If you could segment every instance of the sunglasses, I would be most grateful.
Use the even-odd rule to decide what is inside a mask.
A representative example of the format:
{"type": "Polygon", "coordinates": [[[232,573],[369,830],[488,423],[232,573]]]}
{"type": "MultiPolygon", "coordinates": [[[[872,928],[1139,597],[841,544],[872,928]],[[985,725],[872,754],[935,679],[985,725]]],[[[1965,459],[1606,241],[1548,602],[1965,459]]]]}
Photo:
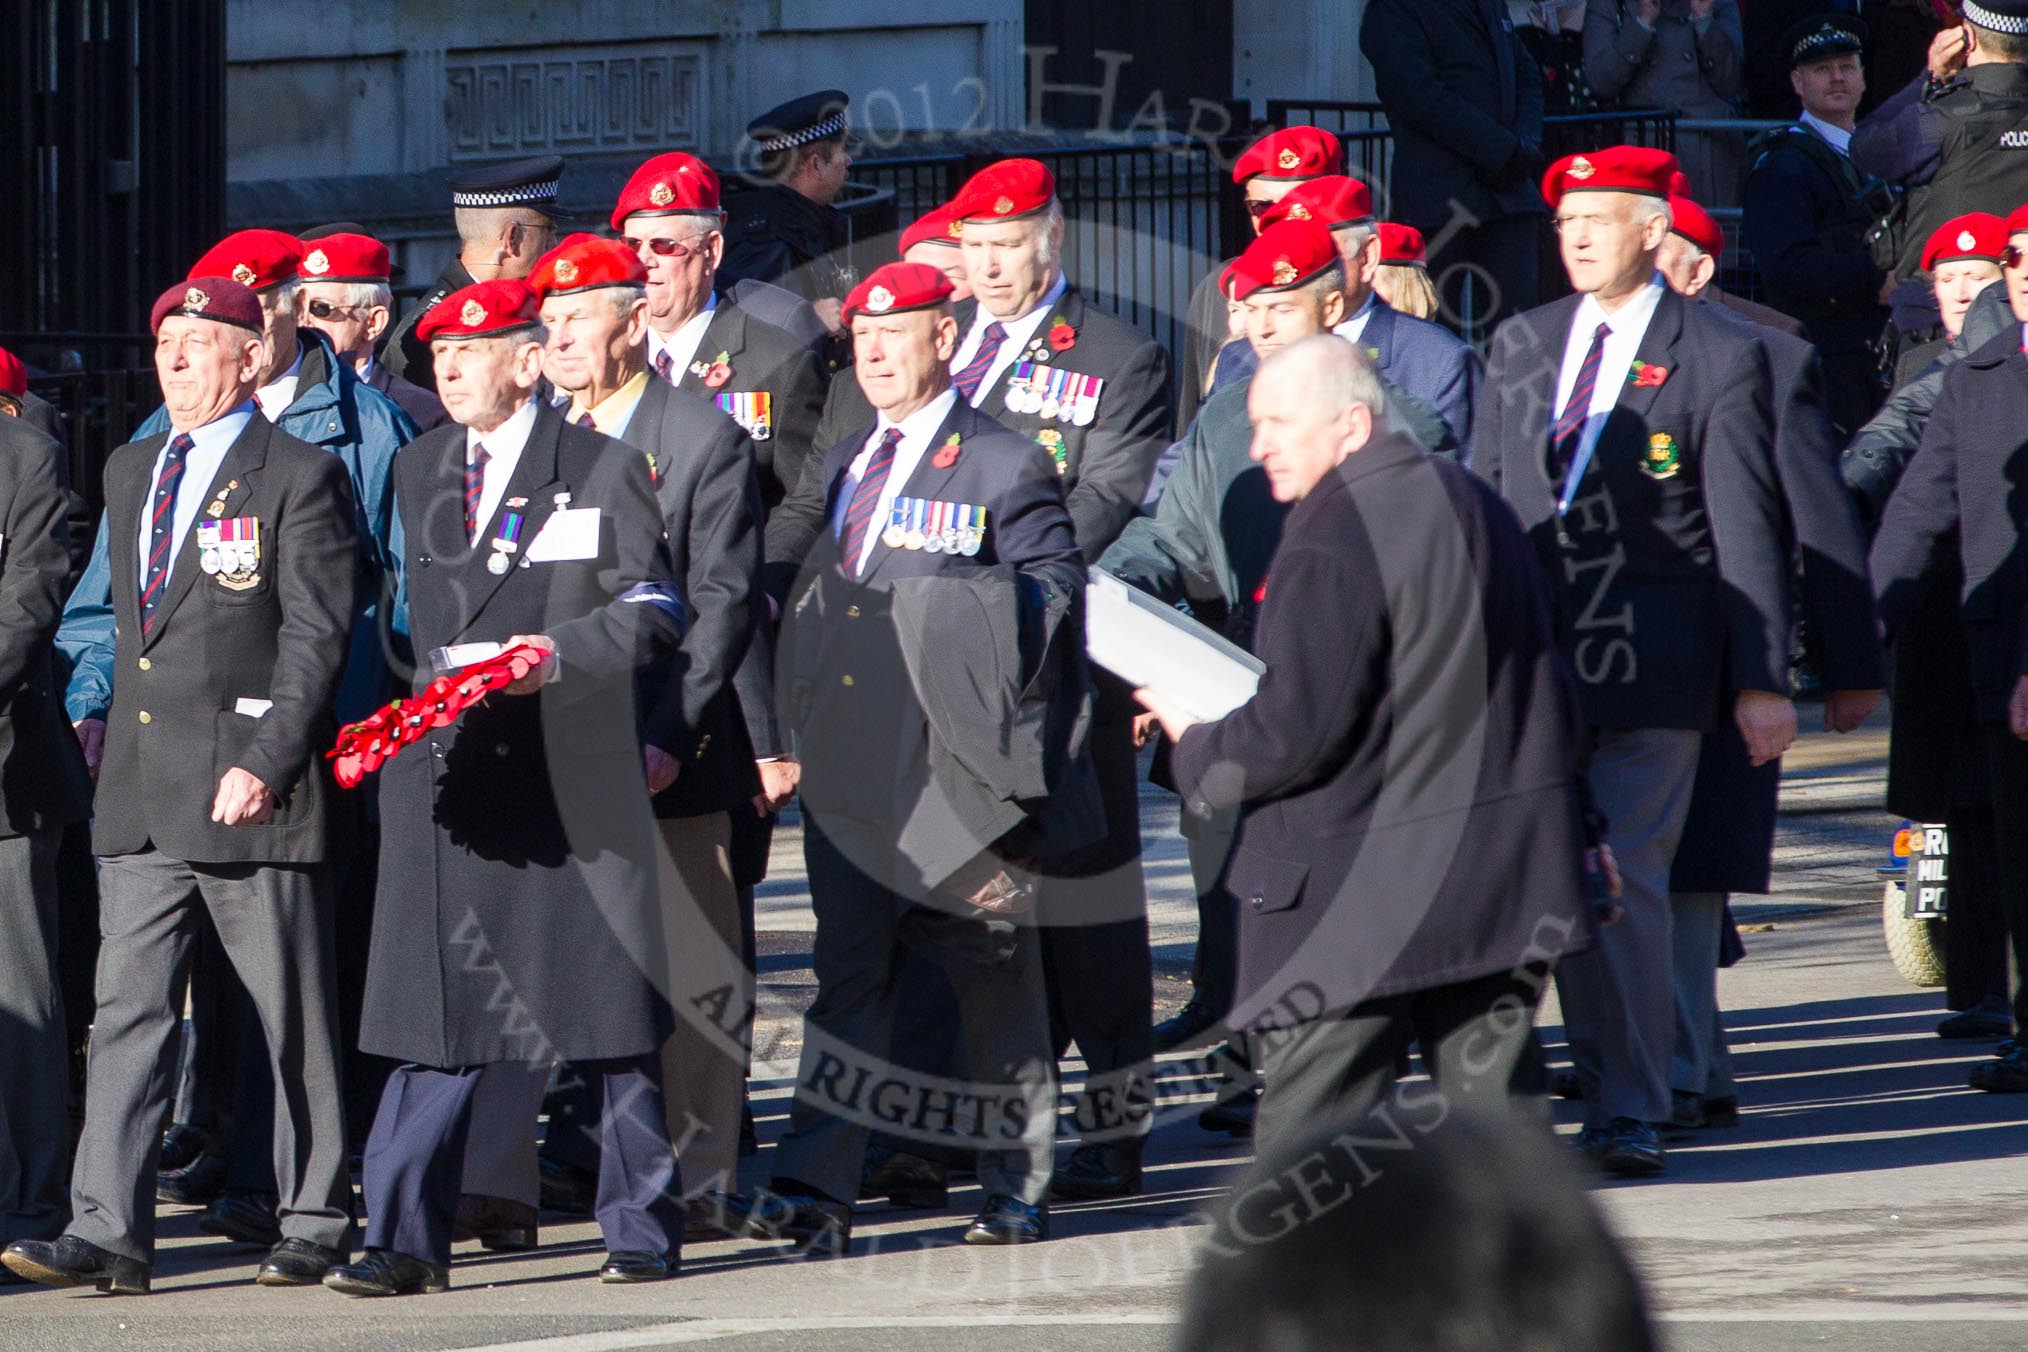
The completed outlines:
{"type": "Polygon", "coordinates": [[[2003,249],[2001,256],[2001,262],[2004,268],[2012,269],[2020,267],[2028,257],[2021,248],[2010,244],[2003,249]]]}
{"type": "Polygon", "coordinates": [[[1245,209],[1250,217],[1257,220],[1263,216],[1277,203],[1272,200],[1249,198],[1244,199],[1245,209]]]}
{"type": "Polygon", "coordinates": [[[372,307],[345,306],[337,305],[322,299],[315,299],[308,302],[307,309],[312,317],[323,320],[336,319],[343,322],[352,320],[364,310],[372,307]]]}
{"type": "Polygon", "coordinates": [[[702,245],[689,245],[674,239],[663,237],[637,238],[623,235],[619,241],[637,253],[647,249],[659,256],[680,259],[703,252],[702,245]]]}

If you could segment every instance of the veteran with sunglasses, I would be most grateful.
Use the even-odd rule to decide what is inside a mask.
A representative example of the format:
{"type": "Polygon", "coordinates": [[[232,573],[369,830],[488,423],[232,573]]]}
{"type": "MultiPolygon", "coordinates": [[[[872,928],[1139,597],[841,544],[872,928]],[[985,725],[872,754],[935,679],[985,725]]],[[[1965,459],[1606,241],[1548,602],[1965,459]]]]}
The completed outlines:
{"type": "Polygon", "coordinates": [[[717,173],[692,154],[673,152],[652,157],[624,185],[610,222],[647,269],[649,367],[661,380],[712,400],[746,429],[760,475],[764,500],[769,510],[794,490],[810,452],[824,403],[825,379],[815,353],[782,330],[761,321],[715,289],[726,244],[717,173]]]}

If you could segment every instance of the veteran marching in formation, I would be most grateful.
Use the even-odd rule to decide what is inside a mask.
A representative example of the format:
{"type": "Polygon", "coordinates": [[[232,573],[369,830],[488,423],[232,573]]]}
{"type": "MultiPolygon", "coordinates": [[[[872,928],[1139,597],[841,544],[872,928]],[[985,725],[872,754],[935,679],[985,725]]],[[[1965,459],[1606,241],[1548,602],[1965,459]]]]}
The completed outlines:
{"type": "Polygon", "coordinates": [[[2028,443],[2028,172],[1967,129],[2028,123],[2028,4],[1993,0],[1939,40],[1924,78],[1858,123],[1860,29],[1838,14],[1804,19],[1782,43],[1804,116],[1746,156],[1744,215],[1775,309],[1721,290],[1726,235],[1671,151],[1603,144],[1545,163],[1527,53],[1496,29],[1491,84],[1439,113],[1431,9],[1376,3],[1365,40],[1400,57],[1381,82],[1398,107],[1397,221],[1321,127],[1272,128],[1232,165],[1252,237],[1198,285],[1178,353],[1118,316],[1067,247],[1066,195],[1041,157],[991,161],[869,258],[835,207],[856,149],[842,92],[792,99],[748,127],[759,170],[735,183],[685,151],[647,158],[584,233],[561,221],[558,157],[469,170],[449,182],[457,256],[399,317],[390,247],[357,225],[234,231],[165,285],[150,314],[162,404],[107,461],[94,523],[20,361],[0,353],[0,983],[17,1018],[0,1051],[0,1282],[148,1292],[159,1203],[197,1206],[203,1232],[258,1252],[257,1283],[387,1297],[447,1290],[461,1245],[537,1249],[545,1215],[596,1219],[603,1283],[672,1279],[686,1241],[748,1239],[845,1256],[862,1207],[947,1208],[954,1176],[979,1182],[967,1244],[1046,1241],[1052,1203],[1138,1196],[1164,1052],[1203,1052],[1199,1127],[1274,1144],[1378,1103],[1420,1062],[1447,1089],[1582,1100],[1575,1152],[1620,1177],[1664,1172],[1669,1141],[1738,1122],[1715,970],[1741,956],[1728,897],[1768,890],[1780,761],[1799,733],[1796,669],[1808,669],[1831,732],[1860,727],[1895,674],[1896,808],[1953,834],[1951,1035],[2016,1035],[1970,1071],[1978,1089],[2028,1092],[2006,950],[2028,963],[2028,846],[1999,824],[2028,803],[2028,600],[2016,568],[2028,443]],[[758,1002],[755,894],[793,799],[815,928],[792,1104],[761,1165],[747,1086],[758,1002]],[[1087,586],[1126,586],[1258,674],[1252,696],[1221,713],[1088,656],[1087,586]],[[1189,1003],[1156,1023],[1141,815],[1143,777],[1178,795],[1199,924],[1189,1003]],[[65,842],[97,889],[97,979],[80,990],[57,936],[77,883],[65,842]],[[1898,256],[1873,261],[1859,228],[1869,203],[1899,204],[1898,256]],[[1555,983],[1570,1067],[1550,1066],[1531,1015],[1555,983]],[[1496,304],[1466,316],[1436,261],[1497,280],[1496,304]],[[78,1129],[65,1109],[69,1030],[90,1026],[78,1129]],[[1426,196],[1447,193],[1479,214],[1462,238],[1426,196]],[[1440,120],[1487,123],[1464,159],[1440,120]],[[1059,1109],[1059,1073],[1075,1047],[1082,1089],[1059,1109]]]}

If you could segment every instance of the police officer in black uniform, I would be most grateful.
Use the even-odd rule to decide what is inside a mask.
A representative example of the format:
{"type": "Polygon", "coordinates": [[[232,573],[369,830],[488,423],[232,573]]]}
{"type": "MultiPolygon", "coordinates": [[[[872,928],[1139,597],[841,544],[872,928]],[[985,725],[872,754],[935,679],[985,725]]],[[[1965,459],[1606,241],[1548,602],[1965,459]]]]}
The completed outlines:
{"type": "Polygon", "coordinates": [[[554,154],[477,168],[449,180],[460,251],[394,329],[381,352],[380,363],[394,375],[434,392],[435,376],[429,347],[414,335],[418,321],[434,305],[453,292],[482,280],[525,278],[556,241],[556,193],[565,161],[554,154]]]}
{"type": "Polygon", "coordinates": [[[1869,419],[1879,400],[1878,365],[1873,350],[1888,317],[1882,303],[1886,270],[1871,256],[1867,234],[1892,204],[1889,189],[1862,170],[1846,150],[1853,142],[1854,113],[1866,87],[1859,57],[1865,41],[1865,27],[1847,16],[1826,15],[1793,25],[1782,43],[1802,110],[1797,122],[1767,134],[1753,145],[1744,194],[1744,236],[1762,273],[1770,304],[1802,321],[1822,360],[1831,415],[1842,439],[1869,419]]]}
{"type": "Polygon", "coordinates": [[[834,207],[852,160],[847,138],[848,95],[838,90],[825,90],[799,97],[760,114],[746,129],[758,152],[758,174],[748,189],[727,195],[727,245],[718,278],[725,289],[743,280],[755,279],[788,287],[809,300],[831,333],[841,332],[840,304],[855,280],[846,253],[851,241],[844,217],[834,207]]]}

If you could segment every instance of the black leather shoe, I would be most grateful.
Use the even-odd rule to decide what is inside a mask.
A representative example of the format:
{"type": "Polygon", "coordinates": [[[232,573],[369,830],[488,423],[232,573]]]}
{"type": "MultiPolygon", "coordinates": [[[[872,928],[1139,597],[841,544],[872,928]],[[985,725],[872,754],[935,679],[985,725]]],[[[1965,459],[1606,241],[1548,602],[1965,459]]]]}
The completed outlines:
{"type": "Polygon", "coordinates": [[[1582,1128],[1573,1141],[1574,1148],[1593,1163],[1597,1163],[1611,1138],[1611,1132],[1609,1128],[1601,1126],[1588,1126],[1582,1128]]]}
{"type": "Polygon", "coordinates": [[[482,1195],[463,1195],[459,1199],[453,1227],[453,1242],[477,1239],[484,1250],[500,1252],[522,1252],[534,1250],[539,1246],[538,1210],[530,1205],[508,1199],[482,1195]]]}
{"type": "Polygon", "coordinates": [[[1702,1125],[1706,1130],[1736,1128],[1740,1122],[1739,1103],[1736,1095],[1708,1096],[1703,1101],[1704,1118],[1702,1125]]]}
{"type": "Polygon", "coordinates": [[[1662,1126],[1663,1135],[1679,1138],[1686,1137],[1704,1127],[1706,1112],[1706,1102],[1703,1095],[1682,1091],[1672,1091],[1672,1111],[1670,1121],[1662,1126]]]}
{"type": "Polygon", "coordinates": [[[1550,1079],[1550,1092],[1552,1096],[1560,1099],[1576,1101],[1582,1099],[1582,1091],[1580,1081],[1576,1071],[1568,1067],[1561,1067],[1552,1072],[1550,1079]]]}
{"type": "Polygon", "coordinates": [[[594,1212],[597,1187],[596,1177],[576,1168],[544,1158],[539,1158],[539,1206],[543,1210],[570,1215],[590,1215],[594,1212]]]}
{"type": "Polygon", "coordinates": [[[368,1249],[357,1264],[334,1267],[322,1279],[326,1288],[359,1298],[441,1293],[449,1289],[448,1268],[389,1250],[368,1249]]]}
{"type": "Polygon", "coordinates": [[[1023,1203],[1009,1196],[994,1194],[964,1234],[965,1243],[977,1245],[1011,1245],[1037,1242],[1047,1238],[1048,1214],[1045,1207],[1023,1203]]]}
{"type": "Polygon", "coordinates": [[[284,1238],[271,1251],[259,1269],[256,1280],[262,1286],[305,1286],[319,1284],[331,1270],[344,1264],[347,1256],[344,1252],[298,1238],[284,1238]]]}
{"type": "Polygon", "coordinates": [[[206,1153],[207,1135],[202,1129],[186,1123],[175,1123],[164,1134],[157,1167],[159,1173],[177,1173],[195,1162],[206,1153]]]}
{"type": "Polygon", "coordinates": [[[849,1251],[853,1208],[844,1204],[804,1194],[779,1194],[766,1189],[757,1189],[750,1195],[728,1194],[724,1206],[730,1228],[735,1225],[746,1237],[767,1240],[789,1240],[805,1252],[840,1257],[849,1251]]]}
{"type": "Polygon", "coordinates": [[[1054,1174],[1051,1192],[1056,1197],[1069,1200],[1095,1200],[1128,1197],[1141,1191],[1141,1152],[1138,1142],[1133,1146],[1086,1143],[1078,1146],[1054,1174]]]}
{"type": "Polygon", "coordinates": [[[1214,1039],[1205,1035],[1221,1028],[1224,1012],[1217,1004],[1194,995],[1176,1014],[1154,1025],[1153,1032],[1157,1051],[1169,1051],[1180,1047],[1205,1044],[1214,1039]]]}
{"type": "Polygon", "coordinates": [[[1609,1136],[1599,1154],[1600,1164],[1609,1172],[1625,1176],[1646,1176],[1661,1172],[1665,1166],[1664,1147],[1652,1124],[1622,1117],[1613,1119],[1609,1127],[1609,1136]]]}
{"type": "Polygon", "coordinates": [[[22,1240],[8,1245],[0,1260],[14,1275],[39,1284],[59,1287],[92,1286],[103,1293],[131,1295],[146,1294],[150,1291],[151,1264],[120,1256],[73,1236],[65,1235],[53,1241],[22,1240]]]}
{"type": "Polygon", "coordinates": [[[1236,1138],[1250,1138],[1254,1132],[1254,1122],[1259,1099],[1259,1091],[1251,1090],[1239,1096],[1214,1104],[1200,1112],[1196,1122],[1200,1128],[1209,1131],[1226,1133],[1236,1138]]]}
{"type": "Polygon", "coordinates": [[[1937,1036],[1947,1039],[2005,1039],[2012,1030],[2011,1010],[2006,1000],[1989,998],[1977,1005],[1944,1018],[1936,1028],[1937,1036]]]}
{"type": "Polygon", "coordinates": [[[636,1283],[666,1280],[677,1276],[678,1260],[674,1257],[639,1251],[615,1251],[608,1253],[597,1277],[603,1283],[636,1283]]]}
{"type": "Polygon", "coordinates": [[[180,1205],[205,1206],[217,1199],[224,1190],[227,1174],[227,1164],[221,1157],[206,1154],[180,1168],[157,1172],[157,1201],[180,1205]]]}
{"type": "Polygon", "coordinates": [[[1993,1093],[2015,1093],[2028,1092],[2028,1051],[2017,1045],[2010,1054],[1983,1062],[1973,1067],[1967,1080],[1971,1088],[1993,1093]]]}
{"type": "Polygon", "coordinates": [[[277,1200],[274,1196],[236,1190],[223,1192],[208,1206],[198,1221],[198,1228],[207,1233],[224,1237],[242,1244],[270,1248],[280,1243],[282,1238],[275,1212],[277,1200]]]}
{"type": "Polygon", "coordinates": [[[889,1147],[869,1147],[859,1189],[860,1200],[885,1198],[891,1205],[902,1208],[937,1209],[948,1205],[948,1170],[946,1164],[889,1147]]]}

